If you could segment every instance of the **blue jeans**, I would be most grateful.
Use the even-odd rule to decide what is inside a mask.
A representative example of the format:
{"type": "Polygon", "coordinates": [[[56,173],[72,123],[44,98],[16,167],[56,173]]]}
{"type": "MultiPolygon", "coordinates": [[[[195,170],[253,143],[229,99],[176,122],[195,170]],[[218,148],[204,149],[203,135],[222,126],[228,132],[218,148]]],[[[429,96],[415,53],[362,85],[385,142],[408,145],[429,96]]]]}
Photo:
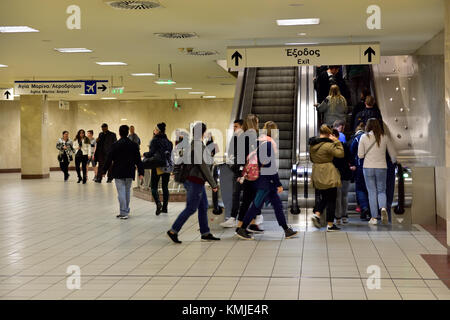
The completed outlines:
{"type": "Polygon", "coordinates": [[[205,187],[204,185],[186,181],[184,184],[185,189],[187,190],[187,194],[186,207],[179,215],[173,224],[171,230],[172,232],[177,234],[181,229],[184,224],[192,214],[194,214],[198,209],[198,219],[200,228],[200,232],[202,235],[206,235],[210,233],[210,230],[208,224],[207,212],[208,208],[208,202],[205,187]]]}
{"type": "Polygon", "coordinates": [[[363,170],[366,184],[368,192],[369,198],[370,209],[372,218],[377,218],[379,208],[387,208],[386,187],[386,183],[387,169],[373,168],[364,168],[363,170]]]}
{"type": "Polygon", "coordinates": [[[129,205],[130,201],[130,197],[131,187],[133,179],[132,178],[118,179],[116,177],[115,182],[116,188],[118,193],[118,197],[120,208],[120,215],[128,215],[130,211],[129,205]]]}
{"type": "Polygon", "coordinates": [[[369,208],[369,203],[368,194],[366,186],[364,177],[363,168],[358,166],[356,171],[355,172],[355,190],[357,202],[359,205],[362,211],[370,209],[369,208]]]}
{"type": "Polygon", "coordinates": [[[256,195],[247,212],[244,217],[243,221],[242,228],[246,229],[249,225],[251,221],[255,218],[258,213],[260,213],[264,203],[268,201],[272,204],[279,225],[284,229],[288,228],[287,227],[286,219],[284,215],[283,210],[281,199],[278,195],[276,190],[271,190],[257,189],[256,195]]]}

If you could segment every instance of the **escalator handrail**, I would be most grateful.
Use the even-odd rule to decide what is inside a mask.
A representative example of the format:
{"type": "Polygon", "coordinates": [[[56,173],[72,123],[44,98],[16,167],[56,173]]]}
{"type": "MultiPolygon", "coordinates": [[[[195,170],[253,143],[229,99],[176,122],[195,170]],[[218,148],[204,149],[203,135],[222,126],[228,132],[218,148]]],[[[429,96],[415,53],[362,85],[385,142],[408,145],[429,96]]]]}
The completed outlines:
{"type": "Polygon", "coordinates": [[[395,205],[394,212],[399,215],[404,214],[405,210],[405,189],[403,172],[404,172],[402,165],[399,163],[397,163],[398,186],[398,203],[396,207],[395,205]]]}
{"type": "Polygon", "coordinates": [[[292,195],[291,204],[291,211],[290,209],[291,214],[300,214],[300,209],[298,203],[298,175],[299,161],[292,166],[291,175],[292,182],[291,187],[291,197],[292,195]]]}

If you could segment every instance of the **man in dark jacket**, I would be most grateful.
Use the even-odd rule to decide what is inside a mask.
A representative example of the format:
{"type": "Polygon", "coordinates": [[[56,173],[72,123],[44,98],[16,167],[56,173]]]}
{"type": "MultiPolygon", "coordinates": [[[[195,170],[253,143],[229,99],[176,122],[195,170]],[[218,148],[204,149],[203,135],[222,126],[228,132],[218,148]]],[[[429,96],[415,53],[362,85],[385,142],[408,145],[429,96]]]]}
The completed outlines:
{"type": "Polygon", "coordinates": [[[115,181],[120,207],[120,214],[116,217],[123,219],[127,219],[130,211],[129,205],[131,188],[132,182],[135,178],[135,171],[137,166],[139,178],[142,181],[144,174],[144,169],[141,160],[138,145],[127,138],[129,131],[129,127],[126,125],[122,125],[119,129],[120,139],[116,142],[112,144],[111,149],[107,156],[103,170],[98,172],[104,175],[106,174],[106,168],[110,168],[111,174],[115,181]]]}
{"type": "Polygon", "coordinates": [[[116,134],[108,130],[108,125],[104,122],[101,127],[102,131],[97,139],[97,144],[95,153],[94,158],[99,164],[98,170],[98,174],[97,178],[95,182],[101,183],[102,179],[102,171],[108,172],[108,178],[107,182],[109,183],[112,181],[111,172],[108,167],[105,167],[105,161],[113,143],[115,143],[117,140],[116,134]]]}
{"type": "Polygon", "coordinates": [[[340,66],[332,65],[326,70],[320,72],[314,82],[314,87],[317,92],[317,103],[322,103],[329,94],[330,89],[332,85],[338,85],[342,95],[346,98],[347,102],[350,103],[350,95],[346,84],[342,77],[340,70],[340,66]]]}
{"type": "Polygon", "coordinates": [[[214,162],[210,157],[204,158],[209,155],[205,151],[206,148],[202,140],[206,131],[206,124],[199,122],[194,125],[193,132],[194,138],[189,149],[185,154],[183,164],[191,164],[187,179],[184,184],[187,193],[186,198],[186,208],[180,213],[167,234],[172,241],[176,243],[181,243],[178,238],[178,234],[181,229],[190,216],[198,210],[198,219],[202,241],[208,241],[221,240],[211,235],[208,223],[207,211],[208,209],[208,202],[205,187],[205,182],[207,181],[215,193],[218,189],[209,166],[214,162]]]}
{"type": "Polygon", "coordinates": [[[376,106],[374,97],[371,96],[367,96],[365,100],[365,109],[361,111],[356,115],[354,124],[355,128],[361,123],[367,124],[367,121],[372,118],[378,119],[380,123],[380,126],[383,127],[382,115],[381,114],[380,110],[376,106]]]}

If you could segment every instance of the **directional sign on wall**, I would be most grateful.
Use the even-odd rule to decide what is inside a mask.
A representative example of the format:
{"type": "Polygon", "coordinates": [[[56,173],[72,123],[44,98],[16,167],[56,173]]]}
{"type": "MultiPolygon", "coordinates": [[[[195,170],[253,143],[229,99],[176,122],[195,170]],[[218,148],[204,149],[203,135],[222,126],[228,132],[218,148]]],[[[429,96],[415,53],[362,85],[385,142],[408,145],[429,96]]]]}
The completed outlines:
{"type": "Polygon", "coordinates": [[[0,89],[0,100],[14,100],[14,89],[12,88],[2,88],[4,89],[0,89]]]}
{"type": "Polygon", "coordinates": [[[56,81],[15,81],[15,88],[16,94],[23,95],[52,95],[56,96],[77,95],[81,94],[88,95],[106,94],[109,93],[109,80],[70,80],[64,81],[58,80],[56,81]]]}
{"type": "Polygon", "coordinates": [[[371,64],[378,64],[380,60],[380,45],[377,43],[357,44],[315,45],[291,46],[277,46],[255,47],[231,47],[227,48],[227,65],[229,69],[237,69],[249,67],[272,67],[295,66],[303,66],[312,65],[316,66],[325,65],[348,65],[371,64]]]}

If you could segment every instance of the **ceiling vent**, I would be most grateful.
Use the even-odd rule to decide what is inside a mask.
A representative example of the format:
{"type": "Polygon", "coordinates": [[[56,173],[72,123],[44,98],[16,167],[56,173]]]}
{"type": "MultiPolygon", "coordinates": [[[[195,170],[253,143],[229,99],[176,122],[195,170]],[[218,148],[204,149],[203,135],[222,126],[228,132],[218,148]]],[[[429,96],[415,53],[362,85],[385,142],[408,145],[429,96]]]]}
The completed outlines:
{"type": "Polygon", "coordinates": [[[198,38],[198,35],[194,32],[170,32],[166,33],[156,33],[154,34],[161,38],[172,39],[183,39],[194,38],[198,38]]]}
{"type": "Polygon", "coordinates": [[[203,51],[205,50],[195,51],[196,50],[189,52],[189,50],[186,54],[188,55],[197,56],[208,56],[220,54],[218,52],[213,50],[211,51],[203,51]]]}
{"type": "Polygon", "coordinates": [[[152,1],[116,1],[106,0],[105,2],[110,6],[116,9],[135,10],[146,10],[160,7],[162,5],[158,2],[152,1]]]}

